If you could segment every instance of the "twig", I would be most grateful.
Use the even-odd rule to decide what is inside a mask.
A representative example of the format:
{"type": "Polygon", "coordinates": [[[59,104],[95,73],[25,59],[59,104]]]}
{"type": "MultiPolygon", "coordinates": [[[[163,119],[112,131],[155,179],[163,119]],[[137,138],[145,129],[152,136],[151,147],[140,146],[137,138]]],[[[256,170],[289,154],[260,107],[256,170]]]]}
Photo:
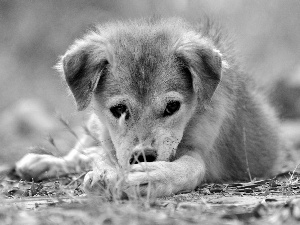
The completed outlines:
{"type": "Polygon", "coordinates": [[[75,133],[66,120],[64,120],[60,115],[59,118],[60,121],[67,129],[78,141],[79,139],[79,138],[77,134],[75,133]]]}
{"type": "Polygon", "coordinates": [[[252,179],[250,171],[249,163],[247,154],[246,145],[246,136],[245,127],[243,127],[243,146],[245,153],[246,162],[247,170],[249,177],[250,181],[252,181],[252,179]]]}

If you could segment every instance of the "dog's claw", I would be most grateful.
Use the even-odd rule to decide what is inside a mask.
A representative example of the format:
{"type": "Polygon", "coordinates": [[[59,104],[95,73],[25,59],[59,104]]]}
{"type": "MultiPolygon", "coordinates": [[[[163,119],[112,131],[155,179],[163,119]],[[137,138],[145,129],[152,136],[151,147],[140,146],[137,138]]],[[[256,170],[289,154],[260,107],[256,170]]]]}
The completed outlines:
{"type": "Polygon", "coordinates": [[[110,189],[115,185],[117,176],[116,172],[104,170],[102,171],[96,171],[98,172],[92,171],[88,172],[85,176],[83,184],[84,189],[87,194],[94,195],[106,195],[106,197],[111,194],[110,193],[110,189]]]}

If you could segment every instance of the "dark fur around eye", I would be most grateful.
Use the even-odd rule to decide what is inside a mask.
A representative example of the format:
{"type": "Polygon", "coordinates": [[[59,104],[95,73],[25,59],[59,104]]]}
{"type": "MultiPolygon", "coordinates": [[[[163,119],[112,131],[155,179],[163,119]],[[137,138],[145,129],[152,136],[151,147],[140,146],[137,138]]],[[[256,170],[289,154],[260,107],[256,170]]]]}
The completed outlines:
{"type": "Polygon", "coordinates": [[[173,115],[173,114],[179,110],[181,105],[179,101],[171,101],[169,102],[168,102],[163,115],[164,117],[173,115]]]}
{"type": "Polygon", "coordinates": [[[114,117],[118,119],[125,113],[126,114],[125,116],[125,120],[129,119],[130,113],[129,115],[129,111],[126,105],[122,104],[118,104],[118,105],[111,107],[110,110],[114,117]]]}

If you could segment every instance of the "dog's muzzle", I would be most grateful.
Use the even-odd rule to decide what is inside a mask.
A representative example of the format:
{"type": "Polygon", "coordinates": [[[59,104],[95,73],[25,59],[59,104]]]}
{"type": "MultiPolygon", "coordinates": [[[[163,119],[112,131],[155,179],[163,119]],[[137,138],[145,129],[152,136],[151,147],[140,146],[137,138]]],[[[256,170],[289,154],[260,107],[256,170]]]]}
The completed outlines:
{"type": "Polygon", "coordinates": [[[143,149],[139,149],[134,151],[130,159],[129,163],[132,164],[137,164],[141,162],[152,162],[156,161],[157,157],[157,151],[153,148],[145,148],[143,149]]]}

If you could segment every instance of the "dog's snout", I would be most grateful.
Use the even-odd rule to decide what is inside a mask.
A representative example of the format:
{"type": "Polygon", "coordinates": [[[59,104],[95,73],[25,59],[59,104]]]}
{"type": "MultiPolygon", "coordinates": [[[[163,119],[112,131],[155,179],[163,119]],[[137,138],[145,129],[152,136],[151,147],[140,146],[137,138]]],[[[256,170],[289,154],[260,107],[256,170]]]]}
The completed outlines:
{"type": "Polygon", "coordinates": [[[147,149],[143,149],[135,151],[132,155],[130,159],[130,164],[137,164],[141,162],[154,162],[157,158],[157,151],[155,149],[151,148],[145,148],[147,149]]]}

